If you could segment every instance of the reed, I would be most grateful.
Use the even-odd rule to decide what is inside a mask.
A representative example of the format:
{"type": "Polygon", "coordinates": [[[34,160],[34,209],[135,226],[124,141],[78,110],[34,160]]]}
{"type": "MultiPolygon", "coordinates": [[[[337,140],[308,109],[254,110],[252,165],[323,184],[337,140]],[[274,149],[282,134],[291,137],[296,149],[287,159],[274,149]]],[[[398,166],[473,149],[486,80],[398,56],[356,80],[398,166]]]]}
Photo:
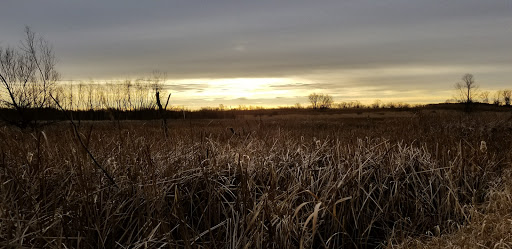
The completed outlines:
{"type": "Polygon", "coordinates": [[[468,247],[473,243],[489,247],[512,246],[510,231],[511,199],[510,170],[512,154],[512,126],[509,115],[485,113],[467,115],[450,113],[421,113],[393,118],[336,118],[311,119],[307,116],[293,119],[227,120],[170,120],[167,140],[163,135],[159,121],[125,121],[115,125],[108,122],[81,122],[77,132],[90,152],[115,180],[118,188],[113,187],[106,176],[95,166],[77,138],[73,126],[65,123],[45,127],[44,131],[26,132],[6,126],[0,129],[0,247],[89,248],[317,248],[434,247],[439,246],[468,247]],[[482,140],[486,145],[486,150],[481,149],[482,140]]]}

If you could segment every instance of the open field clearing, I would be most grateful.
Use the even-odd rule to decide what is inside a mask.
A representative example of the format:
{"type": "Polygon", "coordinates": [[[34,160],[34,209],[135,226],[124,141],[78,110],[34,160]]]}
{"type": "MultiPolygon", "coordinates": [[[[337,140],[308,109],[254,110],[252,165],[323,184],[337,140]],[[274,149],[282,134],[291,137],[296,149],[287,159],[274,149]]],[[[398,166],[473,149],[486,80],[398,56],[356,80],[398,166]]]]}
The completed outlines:
{"type": "Polygon", "coordinates": [[[0,127],[0,247],[25,248],[309,248],[512,248],[512,113],[419,112],[325,116],[254,117],[210,120],[168,120],[168,137],[164,135],[160,121],[80,122],[78,129],[82,141],[97,161],[114,180],[115,184],[97,167],[82,146],[69,123],[63,122],[30,132],[7,126],[0,127]]]}

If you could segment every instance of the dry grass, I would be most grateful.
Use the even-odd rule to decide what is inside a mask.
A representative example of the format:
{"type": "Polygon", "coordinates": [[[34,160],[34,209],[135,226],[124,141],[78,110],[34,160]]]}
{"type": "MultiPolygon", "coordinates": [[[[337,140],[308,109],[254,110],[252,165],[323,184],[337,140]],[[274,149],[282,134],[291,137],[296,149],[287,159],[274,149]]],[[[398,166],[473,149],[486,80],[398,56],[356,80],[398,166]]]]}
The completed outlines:
{"type": "Polygon", "coordinates": [[[165,139],[159,122],[82,123],[80,133],[88,148],[115,179],[119,188],[112,187],[101,171],[97,170],[77,140],[70,125],[60,124],[38,132],[24,132],[8,127],[0,128],[0,242],[1,247],[95,248],[343,248],[467,246],[474,241],[489,247],[510,246],[511,208],[510,184],[503,175],[511,168],[512,146],[512,126],[509,114],[418,113],[409,117],[371,117],[318,120],[299,118],[292,120],[262,120],[172,121],[169,125],[169,138],[165,139]],[[486,148],[481,148],[481,141],[486,141],[486,148]]]}
{"type": "Polygon", "coordinates": [[[465,225],[460,226],[458,230],[453,233],[443,234],[433,234],[431,233],[426,236],[415,238],[408,238],[398,246],[394,246],[391,248],[512,248],[512,171],[509,169],[503,174],[504,184],[499,186],[495,186],[488,194],[484,203],[474,206],[470,212],[471,217],[471,221],[465,225]]]}

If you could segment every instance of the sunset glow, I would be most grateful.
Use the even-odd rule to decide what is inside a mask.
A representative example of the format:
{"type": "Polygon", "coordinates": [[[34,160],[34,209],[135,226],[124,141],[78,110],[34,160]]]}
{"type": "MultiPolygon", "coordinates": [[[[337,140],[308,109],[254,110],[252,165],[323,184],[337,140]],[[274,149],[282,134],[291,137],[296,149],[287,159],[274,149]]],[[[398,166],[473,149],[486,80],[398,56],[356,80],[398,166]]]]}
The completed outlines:
{"type": "Polygon", "coordinates": [[[209,106],[227,105],[282,106],[308,103],[307,95],[314,92],[330,94],[336,102],[357,101],[370,104],[376,100],[413,103],[438,103],[454,97],[453,85],[466,73],[474,74],[480,89],[492,92],[509,87],[512,62],[510,55],[510,30],[512,6],[509,1],[496,0],[488,1],[467,0],[443,1],[332,1],[319,3],[308,1],[214,1],[206,3],[198,1],[161,1],[148,3],[136,1],[93,2],[80,4],[62,0],[51,0],[47,3],[35,3],[29,7],[16,1],[7,1],[9,11],[0,16],[2,27],[0,46],[17,44],[22,34],[23,24],[28,24],[53,45],[58,62],[57,67],[64,83],[92,80],[96,82],[145,78],[155,70],[166,73],[167,90],[173,93],[172,104],[194,109],[209,106]]]}

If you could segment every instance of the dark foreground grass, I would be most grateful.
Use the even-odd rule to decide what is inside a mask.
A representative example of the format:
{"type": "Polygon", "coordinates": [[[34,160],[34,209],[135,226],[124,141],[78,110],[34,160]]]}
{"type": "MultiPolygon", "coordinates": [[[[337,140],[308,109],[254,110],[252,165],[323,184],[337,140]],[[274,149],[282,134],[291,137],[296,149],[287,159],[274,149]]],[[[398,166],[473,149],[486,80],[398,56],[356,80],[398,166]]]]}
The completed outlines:
{"type": "Polygon", "coordinates": [[[6,126],[0,128],[0,247],[91,248],[345,248],[406,247],[512,247],[512,238],[510,234],[512,197],[510,178],[512,150],[512,121],[510,114],[438,112],[396,117],[326,118],[319,120],[307,117],[293,119],[169,121],[169,137],[165,138],[159,122],[125,121],[120,123],[100,122],[82,122],[79,129],[82,139],[94,156],[116,181],[117,188],[97,169],[81,146],[70,125],[62,123],[37,132],[25,132],[6,126]],[[490,232],[492,236],[480,235],[490,232]]]}

